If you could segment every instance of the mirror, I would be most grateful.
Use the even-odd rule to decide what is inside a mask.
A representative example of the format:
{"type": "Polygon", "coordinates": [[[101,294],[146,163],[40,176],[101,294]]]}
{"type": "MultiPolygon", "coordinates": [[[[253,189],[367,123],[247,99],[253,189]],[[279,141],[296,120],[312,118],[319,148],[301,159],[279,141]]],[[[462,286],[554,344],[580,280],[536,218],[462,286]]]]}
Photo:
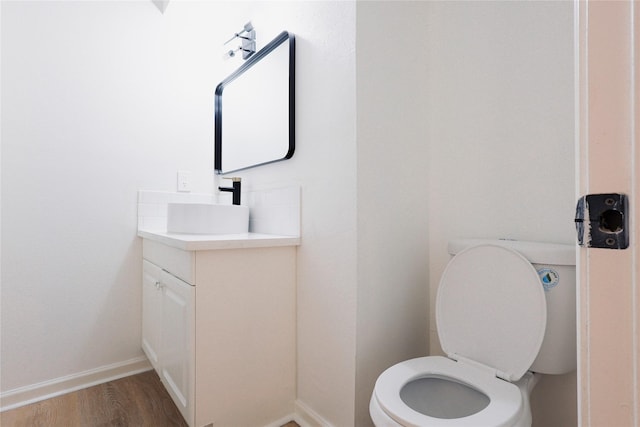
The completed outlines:
{"type": "Polygon", "coordinates": [[[220,175],[291,158],[295,148],[295,39],[294,35],[284,31],[262,49],[254,54],[240,67],[217,86],[215,93],[215,171],[220,175]]]}

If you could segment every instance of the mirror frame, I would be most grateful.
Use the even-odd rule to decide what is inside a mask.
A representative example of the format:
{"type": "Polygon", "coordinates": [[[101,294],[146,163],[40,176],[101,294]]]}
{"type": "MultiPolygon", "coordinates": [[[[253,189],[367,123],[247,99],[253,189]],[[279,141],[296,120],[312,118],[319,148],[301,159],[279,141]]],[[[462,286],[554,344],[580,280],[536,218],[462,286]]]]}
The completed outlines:
{"type": "Polygon", "coordinates": [[[214,131],[214,157],[215,173],[220,175],[247,169],[272,163],[283,160],[289,159],[293,156],[295,149],[295,35],[286,31],[284,31],[262,49],[254,54],[242,65],[234,72],[217,85],[215,92],[214,131]],[[288,151],[284,157],[263,162],[232,170],[222,171],[222,153],[223,149],[222,132],[223,90],[231,83],[286,41],[289,41],[289,60],[288,69],[289,77],[288,81],[289,97],[289,109],[288,113],[289,127],[289,132],[288,151]]]}

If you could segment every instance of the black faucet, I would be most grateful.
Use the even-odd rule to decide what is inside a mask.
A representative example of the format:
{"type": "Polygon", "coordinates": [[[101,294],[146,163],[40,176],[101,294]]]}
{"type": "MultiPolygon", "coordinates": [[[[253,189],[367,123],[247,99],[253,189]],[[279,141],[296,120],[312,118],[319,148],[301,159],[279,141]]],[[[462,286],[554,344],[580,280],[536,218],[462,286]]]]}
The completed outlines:
{"type": "Polygon", "coordinates": [[[228,192],[232,192],[232,201],[233,205],[241,205],[241,177],[232,177],[228,178],[223,178],[232,180],[232,187],[218,187],[220,191],[228,192]]]}

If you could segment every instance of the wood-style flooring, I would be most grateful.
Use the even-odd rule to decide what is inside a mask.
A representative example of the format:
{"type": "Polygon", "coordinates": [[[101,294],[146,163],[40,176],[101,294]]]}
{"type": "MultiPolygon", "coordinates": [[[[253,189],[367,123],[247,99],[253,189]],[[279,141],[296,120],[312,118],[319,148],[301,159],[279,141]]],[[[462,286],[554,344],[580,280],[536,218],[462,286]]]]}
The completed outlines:
{"type": "MultiPolygon", "coordinates": [[[[4,412],[0,413],[0,427],[7,427],[183,427],[187,425],[154,370],[116,380],[4,412]]],[[[299,427],[294,421],[281,427],[299,427]]]]}

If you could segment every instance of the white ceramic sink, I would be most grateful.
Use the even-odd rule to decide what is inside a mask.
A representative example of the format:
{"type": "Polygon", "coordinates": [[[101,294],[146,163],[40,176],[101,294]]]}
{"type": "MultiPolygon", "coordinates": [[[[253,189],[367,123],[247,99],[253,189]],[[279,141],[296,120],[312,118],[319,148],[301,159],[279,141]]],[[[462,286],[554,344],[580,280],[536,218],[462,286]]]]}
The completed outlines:
{"type": "Polygon", "coordinates": [[[249,218],[249,210],[248,206],[195,203],[169,203],[167,214],[167,232],[172,233],[203,234],[235,234],[248,232],[249,218]]]}

